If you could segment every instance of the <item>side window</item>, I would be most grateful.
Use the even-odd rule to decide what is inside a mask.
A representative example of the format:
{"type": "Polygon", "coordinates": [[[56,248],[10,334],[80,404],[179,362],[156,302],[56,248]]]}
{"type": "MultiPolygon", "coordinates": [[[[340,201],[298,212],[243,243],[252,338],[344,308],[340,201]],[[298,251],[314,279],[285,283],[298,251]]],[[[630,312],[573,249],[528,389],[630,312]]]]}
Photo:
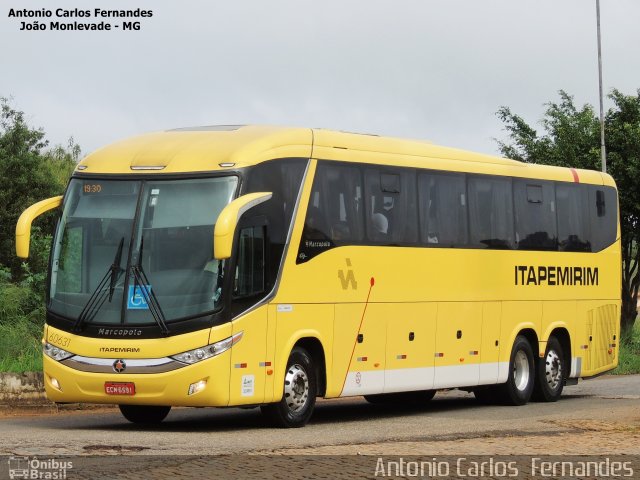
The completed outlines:
{"type": "Polygon", "coordinates": [[[264,227],[250,227],[240,230],[239,235],[238,253],[235,272],[234,285],[234,297],[240,297],[256,295],[262,293],[265,289],[265,242],[264,227]]]}
{"type": "Polygon", "coordinates": [[[78,225],[73,225],[69,224],[61,246],[61,250],[58,262],[54,262],[53,269],[57,269],[56,286],[52,288],[61,292],[74,293],[79,293],[83,291],[82,286],[83,273],[82,268],[83,263],[82,258],[84,254],[84,228],[82,224],[78,225]]]}
{"type": "Polygon", "coordinates": [[[316,172],[308,205],[304,228],[297,258],[297,263],[302,263],[331,248],[336,246],[362,243],[364,237],[363,216],[363,203],[362,199],[363,191],[360,169],[353,166],[331,163],[319,162],[316,172]]]}
{"type": "Polygon", "coordinates": [[[417,243],[417,218],[415,172],[410,169],[387,169],[365,168],[365,201],[366,231],[368,240],[374,243],[397,245],[417,243]]]}
{"type": "Polygon", "coordinates": [[[556,183],[556,199],[558,234],[558,246],[560,250],[565,251],[584,252],[591,251],[588,204],[588,187],[579,184],[563,183],[556,183]]]}
{"type": "Polygon", "coordinates": [[[592,250],[596,252],[606,248],[615,242],[617,231],[617,221],[618,215],[617,196],[616,191],[613,187],[599,186],[589,186],[589,191],[588,210],[590,223],[591,233],[592,250]]]}
{"type": "Polygon", "coordinates": [[[267,289],[272,288],[275,284],[292,218],[293,212],[300,188],[305,167],[309,160],[298,158],[289,158],[268,161],[247,169],[247,180],[243,186],[242,194],[257,192],[272,192],[273,196],[270,200],[254,207],[247,214],[251,216],[265,216],[268,222],[267,239],[267,260],[266,275],[267,289]]]}
{"type": "Polygon", "coordinates": [[[518,250],[557,250],[556,214],[554,185],[550,182],[543,182],[532,180],[518,180],[514,181],[515,231],[515,238],[518,250]]]}
{"type": "Polygon", "coordinates": [[[431,246],[454,247],[466,245],[468,241],[467,226],[466,186],[464,174],[439,174],[431,173],[419,173],[418,178],[420,229],[420,239],[422,243],[431,246]]]}
{"type": "Polygon", "coordinates": [[[494,249],[508,249],[513,248],[514,238],[512,189],[510,178],[497,178],[485,176],[468,176],[469,212],[469,222],[470,226],[469,239],[471,245],[494,249]]]}

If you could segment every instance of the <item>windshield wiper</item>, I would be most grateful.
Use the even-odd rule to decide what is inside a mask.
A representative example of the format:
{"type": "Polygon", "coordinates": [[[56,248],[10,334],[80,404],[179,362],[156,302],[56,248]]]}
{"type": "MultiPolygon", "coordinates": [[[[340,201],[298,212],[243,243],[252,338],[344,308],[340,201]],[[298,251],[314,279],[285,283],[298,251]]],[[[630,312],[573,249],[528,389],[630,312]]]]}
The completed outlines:
{"type": "Polygon", "coordinates": [[[84,323],[89,322],[93,320],[104,303],[108,299],[111,303],[117,282],[124,271],[120,266],[122,256],[124,241],[124,236],[120,241],[112,264],[89,298],[73,325],[73,330],[77,332],[81,330],[84,323]],[[109,287],[107,290],[107,283],[109,287]]]}
{"type": "Polygon", "coordinates": [[[142,235],[141,240],[137,263],[131,269],[134,276],[134,290],[133,288],[134,296],[138,288],[142,294],[151,314],[158,325],[162,334],[167,336],[170,332],[166,324],[166,318],[158,301],[154,292],[150,287],[150,283],[143,269],[142,264],[143,246],[144,238],[142,235]]]}

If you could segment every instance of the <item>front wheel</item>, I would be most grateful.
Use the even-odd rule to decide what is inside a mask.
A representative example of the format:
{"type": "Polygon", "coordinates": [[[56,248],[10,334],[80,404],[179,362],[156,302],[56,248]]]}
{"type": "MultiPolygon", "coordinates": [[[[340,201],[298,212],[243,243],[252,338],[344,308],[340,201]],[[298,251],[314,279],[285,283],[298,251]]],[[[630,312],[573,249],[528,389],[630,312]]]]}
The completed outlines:
{"type": "Polygon", "coordinates": [[[556,337],[550,337],[546,347],[544,358],[540,359],[537,366],[536,379],[533,395],[533,400],[548,402],[556,402],[561,396],[566,379],[567,371],[565,364],[562,347],[556,337]]]}
{"type": "Polygon", "coordinates": [[[312,359],[306,350],[297,347],[290,353],[285,374],[282,399],[276,403],[261,406],[262,413],[273,425],[284,428],[299,428],[307,424],[313,412],[317,394],[317,383],[316,372],[312,359]]]}
{"type": "Polygon", "coordinates": [[[138,424],[145,424],[149,425],[161,423],[166,417],[171,409],[171,406],[155,406],[133,405],[118,405],[123,416],[130,422],[138,424]]]}
{"type": "Polygon", "coordinates": [[[498,390],[498,396],[502,404],[517,406],[526,404],[531,397],[534,386],[535,367],[532,348],[526,337],[522,336],[517,336],[513,345],[509,365],[509,375],[506,383],[500,386],[498,390]]]}

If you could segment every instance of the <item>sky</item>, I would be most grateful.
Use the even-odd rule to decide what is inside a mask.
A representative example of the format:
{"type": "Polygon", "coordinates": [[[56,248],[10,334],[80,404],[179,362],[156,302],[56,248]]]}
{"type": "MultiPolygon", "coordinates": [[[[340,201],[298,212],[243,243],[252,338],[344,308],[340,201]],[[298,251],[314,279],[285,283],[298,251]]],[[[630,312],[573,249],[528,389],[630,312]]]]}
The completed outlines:
{"type": "MultiPolygon", "coordinates": [[[[598,79],[595,0],[195,0],[0,0],[0,96],[11,98],[12,107],[25,112],[30,125],[44,129],[51,144],[65,144],[71,135],[86,154],[113,141],[146,132],[185,126],[224,124],[269,124],[324,128],[428,140],[434,143],[492,154],[498,153],[496,140],[507,137],[495,112],[504,105],[537,126],[547,102],[557,100],[560,88],[575,96],[576,103],[598,105],[598,79]],[[8,17],[9,9],[97,8],[108,9],[153,9],[153,18],[143,19],[140,31],[81,32],[20,31],[20,19],[8,17]]],[[[601,0],[604,92],[615,88],[632,95],[640,88],[640,0],[601,0]]],[[[44,19],[66,22],[74,19],[44,19]]]]}

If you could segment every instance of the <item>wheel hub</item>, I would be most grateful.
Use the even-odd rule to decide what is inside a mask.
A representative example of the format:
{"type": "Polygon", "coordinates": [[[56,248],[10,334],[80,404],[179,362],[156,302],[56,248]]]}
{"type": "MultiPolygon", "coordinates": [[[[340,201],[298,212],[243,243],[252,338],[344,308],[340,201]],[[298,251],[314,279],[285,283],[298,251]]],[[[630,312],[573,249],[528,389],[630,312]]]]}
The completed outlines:
{"type": "Polygon", "coordinates": [[[286,403],[292,412],[296,412],[304,408],[308,398],[309,390],[309,381],[305,371],[299,364],[294,364],[289,368],[285,377],[284,394],[286,403]]]}
{"type": "Polygon", "coordinates": [[[529,376],[530,372],[529,365],[529,361],[525,352],[520,349],[516,354],[514,359],[513,368],[513,375],[514,383],[516,387],[519,391],[525,391],[529,382],[529,376]]]}
{"type": "Polygon", "coordinates": [[[562,363],[558,355],[554,350],[550,350],[547,354],[545,360],[546,363],[545,368],[546,380],[550,388],[553,390],[557,389],[562,378],[562,363]]]}

